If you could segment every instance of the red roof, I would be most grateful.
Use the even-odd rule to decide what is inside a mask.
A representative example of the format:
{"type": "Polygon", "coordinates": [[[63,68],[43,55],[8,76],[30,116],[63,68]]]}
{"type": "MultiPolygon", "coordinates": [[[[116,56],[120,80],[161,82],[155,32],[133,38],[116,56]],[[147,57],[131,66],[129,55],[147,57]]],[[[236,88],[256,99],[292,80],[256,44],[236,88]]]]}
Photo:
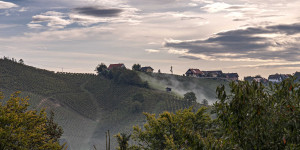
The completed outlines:
{"type": "Polygon", "coordinates": [[[108,68],[109,69],[116,68],[120,68],[125,67],[124,64],[110,64],[108,68]]]}
{"type": "Polygon", "coordinates": [[[190,73],[197,74],[203,74],[203,72],[202,72],[198,69],[188,69],[192,72],[190,73]]]}

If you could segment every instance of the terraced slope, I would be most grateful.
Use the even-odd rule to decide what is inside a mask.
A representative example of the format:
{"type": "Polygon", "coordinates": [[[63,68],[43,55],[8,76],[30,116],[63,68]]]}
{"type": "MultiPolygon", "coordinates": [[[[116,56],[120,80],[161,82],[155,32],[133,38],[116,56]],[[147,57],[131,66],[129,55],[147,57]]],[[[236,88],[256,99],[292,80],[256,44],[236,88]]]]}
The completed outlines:
{"type": "Polygon", "coordinates": [[[203,99],[204,99],[208,100],[210,104],[212,104],[217,100],[216,97],[217,96],[215,91],[218,86],[222,84],[226,86],[227,88],[225,89],[229,89],[228,84],[229,86],[229,81],[225,79],[207,78],[203,78],[189,77],[176,75],[166,74],[150,73],[152,74],[139,73],[139,75],[144,81],[148,81],[148,82],[152,88],[159,90],[164,91],[166,87],[168,87],[172,88],[173,93],[179,96],[181,96],[188,92],[192,92],[191,91],[195,93],[197,98],[197,102],[201,103],[203,99]]]}
{"type": "MultiPolygon", "coordinates": [[[[112,135],[121,132],[129,132],[133,125],[144,124],[144,118],[141,112],[159,113],[166,111],[174,111],[178,109],[185,108],[191,106],[187,102],[183,101],[181,97],[177,95],[152,88],[143,88],[136,86],[115,83],[113,80],[109,80],[103,77],[91,74],[57,73],[17,63],[10,60],[4,60],[0,59],[0,90],[4,92],[7,96],[14,91],[23,91],[22,96],[29,96],[31,105],[31,109],[36,109],[47,108],[48,111],[53,110],[56,114],[55,119],[64,128],[64,133],[62,139],[68,143],[70,149],[92,149],[94,144],[99,149],[105,149],[105,131],[110,130],[112,135]]],[[[112,147],[115,147],[116,142],[112,136],[111,139],[112,147]]]]}

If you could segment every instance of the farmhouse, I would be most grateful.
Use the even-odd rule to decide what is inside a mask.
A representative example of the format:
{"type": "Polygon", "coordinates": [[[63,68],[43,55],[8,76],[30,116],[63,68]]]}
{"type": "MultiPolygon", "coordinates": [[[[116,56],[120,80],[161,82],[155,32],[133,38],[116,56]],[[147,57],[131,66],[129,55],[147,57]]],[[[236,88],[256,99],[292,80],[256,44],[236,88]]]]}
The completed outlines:
{"type": "Polygon", "coordinates": [[[259,75],[255,75],[257,76],[252,77],[254,76],[250,76],[244,77],[244,81],[252,82],[253,81],[264,83],[267,83],[268,81],[268,80],[264,78],[259,75]]]}
{"type": "Polygon", "coordinates": [[[239,77],[240,76],[236,73],[224,73],[224,76],[228,79],[233,81],[237,81],[239,77]]]}
{"type": "Polygon", "coordinates": [[[144,67],[143,66],[140,70],[140,71],[145,72],[152,73],[154,70],[152,67],[148,66],[144,67]]]}
{"type": "Polygon", "coordinates": [[[300,79],[300,72],[295,72],[294,75],[295,78],[296,76],[296,81],[299,81],[300,79]]]}
{"type": "Polygon", "coordinates": [[[218,71],[203,71],[205,77],[222,77],[223,73],[221,70],[216,70],[218,71]]]}
{"type": "Polygon", "coordinates": [[[204,75],[204,73],[198,69],[188,69],[186,73],[185,72],[186,76],[196,77],[200,77],[204,75]]]}
{"type": "Polygon", "coordinates": [[[287,74],[279,74],[275,73],[277,74],[269,75],[268,80],[270,82],[277,83],[281,82],[285,79],[289,77],[287,74]]]}
{"type": "Polygon", "coordinates": [[[118,63],[120,64],[110,64],[108,68],[109,70],[114,69],[123,69],[124,68],[125,69],[126,68],[124,64],[122,63],[118,63]]]}

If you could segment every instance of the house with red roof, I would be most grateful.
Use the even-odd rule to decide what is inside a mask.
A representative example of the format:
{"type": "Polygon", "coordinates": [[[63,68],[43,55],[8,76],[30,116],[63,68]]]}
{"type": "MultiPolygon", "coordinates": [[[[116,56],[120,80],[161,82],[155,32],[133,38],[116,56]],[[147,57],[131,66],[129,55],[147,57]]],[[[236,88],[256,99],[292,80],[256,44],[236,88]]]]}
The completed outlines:
{"type": "Polygon", "coordinates": [[[186,73],[185,72],[186,76],[196,77],[200,77],[204,75],[204,73],[198,69],[188,69],[186,73]]]}
{"type": "Polygon", "coordinates": [[[109,70],[114,69],[121,69],[126,68],[124,64],[122,63],[118,63],[120,64],[110,64],[108,68],[109,70]]]}

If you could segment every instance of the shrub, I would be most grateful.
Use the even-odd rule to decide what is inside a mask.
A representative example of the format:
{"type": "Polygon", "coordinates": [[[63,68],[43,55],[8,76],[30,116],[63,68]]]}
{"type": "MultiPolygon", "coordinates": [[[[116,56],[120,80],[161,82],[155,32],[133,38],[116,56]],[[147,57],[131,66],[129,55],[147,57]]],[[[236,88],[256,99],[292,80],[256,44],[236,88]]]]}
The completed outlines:
{"type": "MultiPolygon", "coordinates": [[[[49,119],[47,118],[46,113],[44,109],[40,111],[32,110],[27,110],[28,106],[29,106],[27,98],[22,98],[18,97],[19,92],[15,92],[6,103],[1,102],[0,105],[0,149],[14,149],[18,150],[41,149],[49,149],[58,150],[64,148],[59,143],[58,139],[62,134],[62,129],[53,122],[53,116],[49,119]]],[[[0,92],[0,99],[3,100],[3,96],[0,92]]]]}

